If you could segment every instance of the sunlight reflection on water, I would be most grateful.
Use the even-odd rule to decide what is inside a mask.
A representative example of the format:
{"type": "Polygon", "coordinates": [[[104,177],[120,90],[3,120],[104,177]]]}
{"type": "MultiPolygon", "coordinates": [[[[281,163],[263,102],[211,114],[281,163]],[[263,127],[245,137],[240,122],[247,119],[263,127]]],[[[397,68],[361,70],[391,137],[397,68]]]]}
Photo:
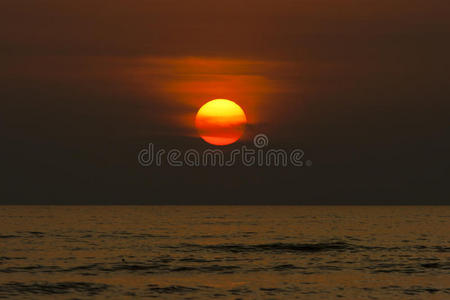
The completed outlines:
{"type": "Polygon", "coordinates": [[[21,300],[52,297],[67,298],[96,296],[101,299],[110,297],[129,298],[139,297],[208,299],[216,297],[261,299],[276,298],[326,299],[330,297],[395,299],[406,296],[419,299],[442,299],[449,296],[450,264],[449,207],[419,207],[243,206],[1,206],[0,210],[0,297],[16,297],[21,300]]]}

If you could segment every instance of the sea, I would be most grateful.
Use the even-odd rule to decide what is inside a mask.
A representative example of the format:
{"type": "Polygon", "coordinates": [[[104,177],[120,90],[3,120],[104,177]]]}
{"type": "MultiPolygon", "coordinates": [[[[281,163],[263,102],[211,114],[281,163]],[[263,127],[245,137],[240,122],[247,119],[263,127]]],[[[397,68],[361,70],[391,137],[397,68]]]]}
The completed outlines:
{"type": "Polygon", "coordinates": [[[167,299],[450,299],[450,206],[16,206],[0,206],[0,298],[11,299],[135,299],[144,298],[167,299]]]}

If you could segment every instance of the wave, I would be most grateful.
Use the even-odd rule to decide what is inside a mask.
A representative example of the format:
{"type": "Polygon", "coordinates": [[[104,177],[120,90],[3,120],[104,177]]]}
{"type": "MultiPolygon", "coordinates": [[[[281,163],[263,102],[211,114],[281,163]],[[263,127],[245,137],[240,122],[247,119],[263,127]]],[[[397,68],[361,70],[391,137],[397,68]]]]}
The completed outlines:
{"type": "Polygon", "coordinates": [[[16,238],[18,238],[21,236],[15,235],[0,235],[0,239],[16,238]]]}
{"type": "Polygon", "coordinates": [[[161,287],[157,285],[151,284],[149,286],[148,284],[149,290],[149,291],[154,292],[160,294],[181,294],[190,293],[194,292],[198,290],[197,288],[188,287],[175,285],[165,287],[161,287]]]}
{"type": "Polygon", "coordinates": [[[204,246],[194,245],[187,245],[193,247],[198,247],[206,249],[233,252],[235,253],[244,252],[273,251],[278,252],[280,251],[285,252],[309,252],[332,251],[341,251],[355,249],[359,247],[345,242],[329,242],[327,243],[312,243],[308,244],[290,243],[278,243],[258,244],[254,245],[236,244],[230,244],[208,245],[204,246]]]}
{"type": "Polygon", "coordinates": [[[29,284],[18,282],[11,282],[0,285],[0,296],[4,295],[9,296],[25,294],[39,294],[50,295],[55,294],[80,293],[85,294],[88,296],[94,296],[99,294],[109,288],[109,285],[103,284],[83,282],[68,282],[50,283],[46,282],[29,284]]]}

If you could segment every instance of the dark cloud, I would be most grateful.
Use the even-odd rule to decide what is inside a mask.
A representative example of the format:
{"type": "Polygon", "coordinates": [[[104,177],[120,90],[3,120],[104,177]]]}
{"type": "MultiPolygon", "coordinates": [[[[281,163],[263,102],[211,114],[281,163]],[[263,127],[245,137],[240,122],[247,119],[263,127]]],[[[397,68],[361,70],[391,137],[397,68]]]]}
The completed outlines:
{"type": "Polygon", "coordinates": [[[6,158],[2,171],[2,203],[240,203],[419,204],[448,203],[447,182],[449,178],[449,105],[449,20],[445,1],[324,1],[171,1],[99,1],[5,0],[0,2],[0,80],[2,157],[6,158]],[[170,168],[142,168],[137,163],[137,154],[149,141],[164,147],[205,149],[206,145],[196,136],[191,120],[200,104],[214,97],[239,99],[251,118],[243,143],[250,143],[254,133],[268,133],[271,147],[300,147],[313,162],[311,168],[170,168]]]}

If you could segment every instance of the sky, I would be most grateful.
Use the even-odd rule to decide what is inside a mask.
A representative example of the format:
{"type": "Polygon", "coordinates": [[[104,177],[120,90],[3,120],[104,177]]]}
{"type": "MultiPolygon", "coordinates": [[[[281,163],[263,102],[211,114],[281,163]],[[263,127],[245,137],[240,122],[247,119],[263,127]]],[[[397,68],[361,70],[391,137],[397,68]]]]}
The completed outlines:
{"type": "Polygon", "coordinates": [[[450,5],[443,0],[307,0],[213,1],[137,0],[117,1],[1,0],[0,5],[0,127],[2,166],[0,204],[368,204],[449,204],[450,96],[450,5]],[[138,152],[151,142],[160,148],[195,149],[215,148],[199,139],[194,123],[195,114],[202,104],[217,98],[232,99],[245,110],[249,124],[241,141],[225,149],[249,144],[254,134],[263,133],[269,137],[270,147],[286,149],[301,148],[313,163],[311,167],[185,167],[142,167],[137,160],[138,152]]]}

